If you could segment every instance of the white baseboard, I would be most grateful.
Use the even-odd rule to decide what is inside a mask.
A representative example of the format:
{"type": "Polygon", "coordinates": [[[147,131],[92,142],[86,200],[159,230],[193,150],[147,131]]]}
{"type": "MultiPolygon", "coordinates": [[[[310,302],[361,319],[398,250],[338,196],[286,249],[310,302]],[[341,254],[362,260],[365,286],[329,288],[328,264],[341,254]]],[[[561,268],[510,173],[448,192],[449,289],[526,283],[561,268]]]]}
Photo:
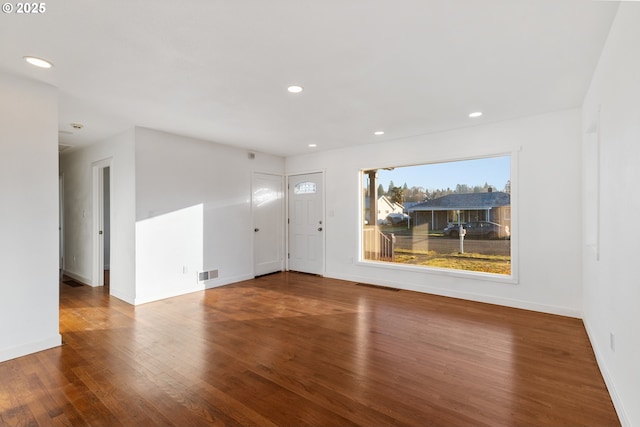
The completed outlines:
{"type": "Polygon", "coordinates": [[[622,402],[617,392],[615,385],[607,368],[605,360],[594,336],[593,330],[585,317],[583,321],[590,343],[595,355],[596,361],[606,385],[618,416],[623,427],[631,427],[631,423],[627,415],[622,402]]]}
{"type": "Polygon", "coordinates": [[[581,318],[581,312],[577,309],[572,308],[542,304],[519,300],[460,291],[422,285],[418,286],[414,284],[407,284],[396,281],[378,280],[374,283],[370,277],[363,277],[340,274],[333,274],[327,272],[324,276],[326,277],[349,281],[366,283],[429,294],[485,303],[552,314],[576,318],[581,318]]]}
{"type": "Polygon", "coordinates": [[[210,289],[231,284],[236,283],[247,280],[250,280],[254,278],[254,276],[250,274],[245,275],[241,275],[230,277],[221,278],[210,280],[205,282],[205,289],[210,289]]]}
{"type": "Polygon", "coordinates": [[[134,305],[135,305],[135,298],[127,294],[122,293],[115,289],[111,286],[109,292],[110,290],[110,295],[119,299],[129,304],[134,305]]]}
{"type": "Polygon", "coordinates": [[[161,300],[204,290],[252,279],[253,275],[240,275],[238,276],[212,279],[193,287],[174,291],[170,291],[153,295],[148,295],[136,296],[133,305],[139,305],[161,300]]]}
{"type": "Polygon", "coordinates": [[[48,349],[62,345],[62,338],[60,334],[56,334],[53,336],[43,340],[5,349],[0,349],[0,362],[16,358],[48,349]]]}
{"type": "Polygon", "coordinates": [[[147,295],[135,296],[133,304],[137,306],[140,305],[154,302],[187,294],[204,290],[201,286],[200,288],[195,288],[185,289],[178,291],[174,291],[159,293],[152,295],[147,295]]]}

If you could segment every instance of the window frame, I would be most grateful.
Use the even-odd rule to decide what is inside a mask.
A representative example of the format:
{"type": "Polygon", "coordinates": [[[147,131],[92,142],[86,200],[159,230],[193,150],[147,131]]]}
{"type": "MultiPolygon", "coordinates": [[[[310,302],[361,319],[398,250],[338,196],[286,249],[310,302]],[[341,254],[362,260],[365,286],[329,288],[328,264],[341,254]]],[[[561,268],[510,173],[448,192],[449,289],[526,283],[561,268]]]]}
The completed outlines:
{"type": "Polygon", "coordinates": [[[514,149],[467,156],[457,156],[414,163],[414,162],[403,164],[382,164],[372,167],[362,167],[358,169],[358,175],[357,248],[357,253],[354,259],[356,265],[369,268],[377,268],[402,272],[409,272],[486,281],[509,284],[519,284],[519,219],[518,162],[519,149],[514,149]],[[511,271],[510,275],[424,266],[364,259],[364,198],[361,191],[364,187],[365,171],[377,169],[395,168],[456,162],[498,157],[510,156],[510,193],[511,197],[510,212],[511,221],[510,230],[511,271]]]}

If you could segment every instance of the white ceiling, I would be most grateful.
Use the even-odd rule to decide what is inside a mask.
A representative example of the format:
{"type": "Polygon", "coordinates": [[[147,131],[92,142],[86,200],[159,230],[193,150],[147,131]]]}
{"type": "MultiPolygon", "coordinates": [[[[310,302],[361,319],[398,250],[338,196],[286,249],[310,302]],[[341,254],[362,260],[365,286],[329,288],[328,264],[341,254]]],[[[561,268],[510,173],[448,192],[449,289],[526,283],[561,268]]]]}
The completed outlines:
{"type": "Polygon", "coordinates": [[[39,15],[4,14],[0,18],[0,71],[49,83],[59,88],[60,143],[77,146],[93,143],[137,125],[280,155],[290,155],[309,152],[308,143],[316,143],[319,150],[389,140],[581,106],[619,2],[584,0],[199,0],[170,1],[146,0],[66,0],[46,2],[46,13],[39,15]],[[52,70],[36,69],[22,60],[25,55],[40,56],[56,64],[52,70]],[[286,91],[287,85],[304,85],[304,92],[295,96],[286,91]],[[69,126],[73,121],[86,125],[80,132],[69,126]],[[468,113],[483,110],[482,118],[470,119],[468,113]],[[379,128],[387,132],[382,136],[372,135],[379,128]]]}

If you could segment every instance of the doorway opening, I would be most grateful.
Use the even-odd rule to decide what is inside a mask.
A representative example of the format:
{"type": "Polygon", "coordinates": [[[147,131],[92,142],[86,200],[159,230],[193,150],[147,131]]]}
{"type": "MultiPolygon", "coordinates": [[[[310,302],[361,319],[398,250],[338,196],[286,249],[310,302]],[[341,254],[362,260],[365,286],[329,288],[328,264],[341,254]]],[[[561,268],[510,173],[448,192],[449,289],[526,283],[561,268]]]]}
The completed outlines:
{"type": "Polygon", "coordinates": [[[103,266],[103,285],[107,288],[109,287],[110,269],[110,235],[111,237],[110,228],[110,167],[103,168],[103,246],[103,257],[104,261],[103,266]]]}
{"type": "Polygon", "coordinates": [[[93,244],[93,276],[92,281],[95,286],[104,286],[108,288],[110,283],[111,237],[111,159],[107,159],[93,164],[93,192],[94,196],[93,205],[93,229],[94,233],[93,244]]]}

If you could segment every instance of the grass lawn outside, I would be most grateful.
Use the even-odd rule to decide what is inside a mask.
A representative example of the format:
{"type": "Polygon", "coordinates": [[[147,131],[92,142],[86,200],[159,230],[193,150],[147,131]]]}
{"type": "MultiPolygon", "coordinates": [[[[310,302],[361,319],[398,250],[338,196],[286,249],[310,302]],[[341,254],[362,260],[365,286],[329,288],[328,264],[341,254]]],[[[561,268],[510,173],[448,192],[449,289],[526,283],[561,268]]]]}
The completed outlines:
{"type": "Polygon", "coordinates": [[[510,256],[498,255],[490,255],[474,253],[463,253],[465,254],[453,253],[445,254],[432,251],[424,251],[401,249],[396,249],[394,262],[399,263],[460,270],[509,275],[511,274],[511,267],[510,256]]]}

